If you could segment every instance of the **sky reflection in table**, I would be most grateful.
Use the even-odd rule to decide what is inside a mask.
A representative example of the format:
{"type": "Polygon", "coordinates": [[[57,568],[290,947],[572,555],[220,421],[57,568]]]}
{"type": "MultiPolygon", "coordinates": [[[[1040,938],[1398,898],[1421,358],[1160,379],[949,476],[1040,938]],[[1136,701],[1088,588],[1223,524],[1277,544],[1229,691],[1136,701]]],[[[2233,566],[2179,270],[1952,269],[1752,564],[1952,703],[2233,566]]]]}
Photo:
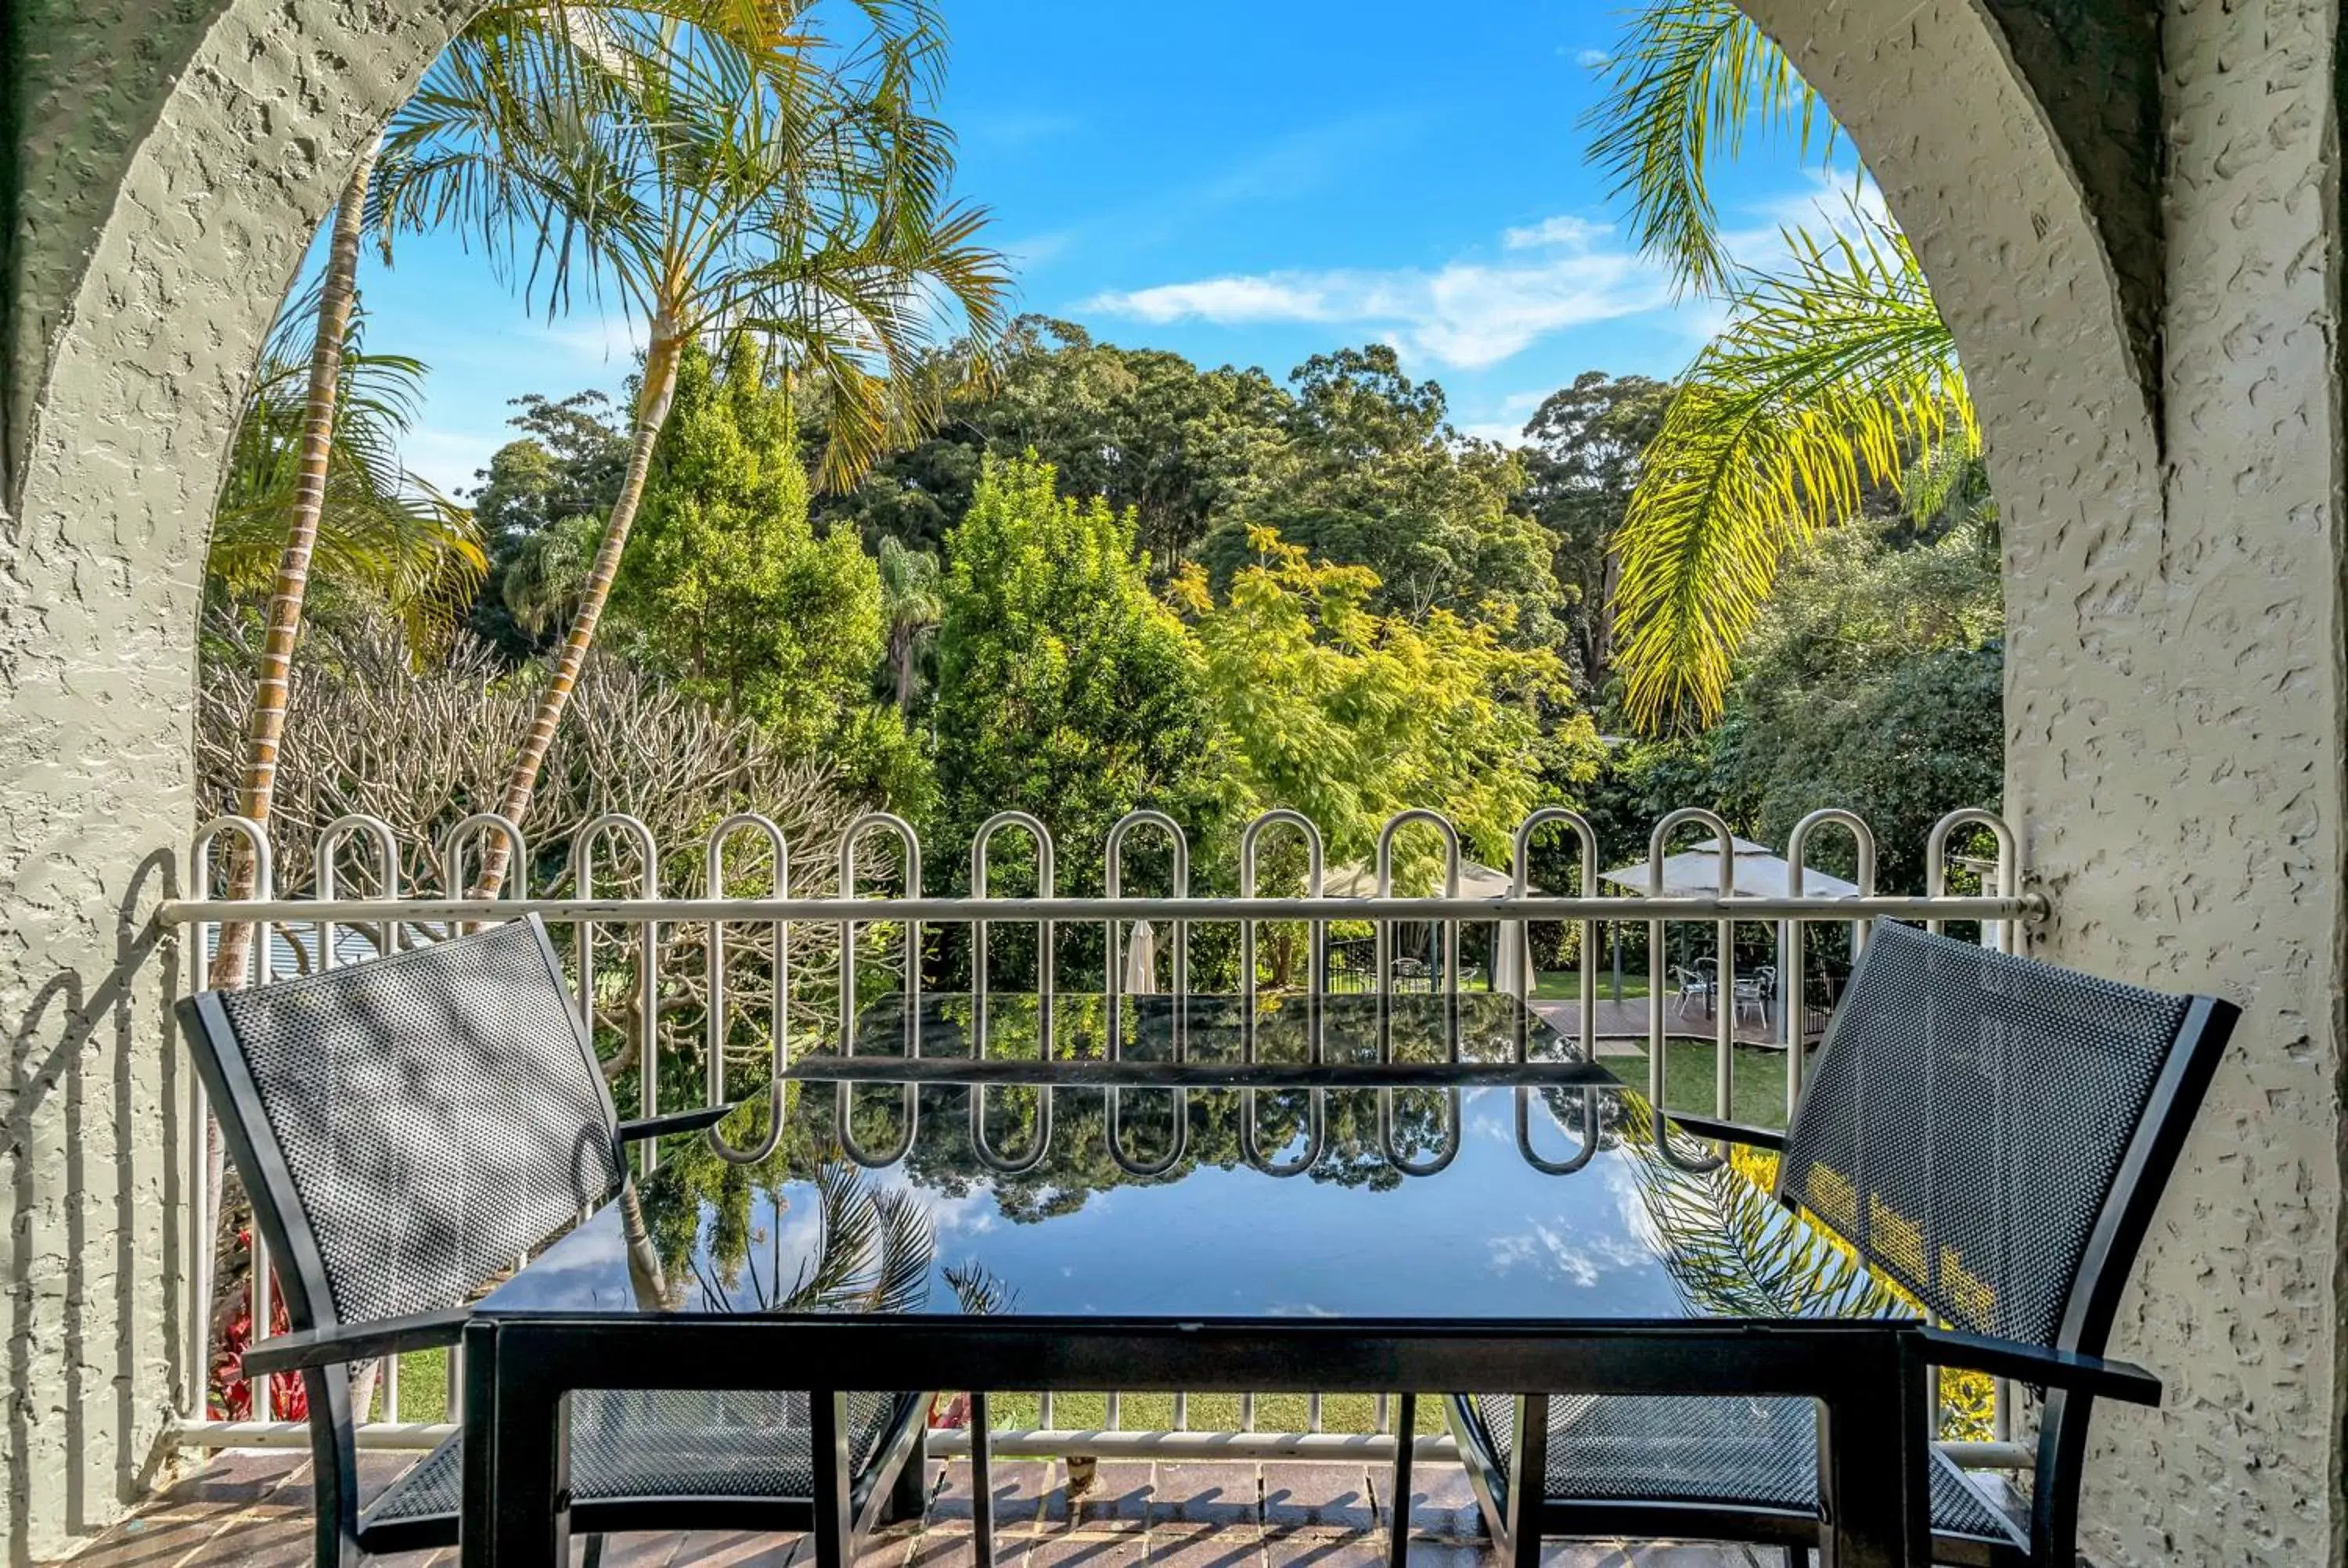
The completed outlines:
{"type": "MultiPolygon", "coordinates": [[[[949,1083],[857,1087],[847,1122],[859,1147],[904,1153],[868,1169],[841,1154],[838,1085],[791,1084],[785,1135],[772,1158],[752,1167],[724,1163],[701,1140],[680,1141],[627,1204],[602,1213],[490,1298],[491,1311],[973,1311],[1191,1317],[1387,1317],[1462,1321],[1876,1315],[1895,1308],[1848,1255],[1771,1200],[1752,1161],[1715,1164],[1712,1149],[1679,1135],[1659,1148],[1643,1098],[1623,1087],[1157,1089],[1052,1088],[1049,1139],[1036,1156],[1037,1085],[985,1089],[988,1161],[973,1142],[973,1086],[949,1083]]],[[[1374,1078],[1379,1062],[1570,1063],[1578,1050],[1510,998],[1478,995],[1294,999],[1258,1005],[1251,1031],[1238,998],[1130,998],[1117,1004],[1122,1061],[1325,1063],[1374,1078]]],[[[1051,1059],[1074,1072],[1108,1057],[1105,998],[1056,998],[1051,1059]]],[[[1033,996],[995,996],[987,1005],[987,1057],[1039,1060],[1040,1013],[1033,996]]],[[[922,998],[918,1055],[927,1061],[972,1060],[969,997],[922,998]]],[[[905,1056],[906,1012],[893,998],[862,1012],[856,1053],[881,1073],[905,1056]]],[[[736,1116],[736,1143],[764,1128],[761,1108],[736,1116]]]]}

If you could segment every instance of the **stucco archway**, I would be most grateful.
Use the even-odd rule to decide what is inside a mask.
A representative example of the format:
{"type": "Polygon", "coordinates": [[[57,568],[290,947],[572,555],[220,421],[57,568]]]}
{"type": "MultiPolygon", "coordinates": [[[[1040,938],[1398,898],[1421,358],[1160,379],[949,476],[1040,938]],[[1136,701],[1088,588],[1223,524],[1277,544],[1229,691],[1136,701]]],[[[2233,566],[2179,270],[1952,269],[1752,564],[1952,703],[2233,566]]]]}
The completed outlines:
{"type": "MultiPolygon", "coordinates": [[[[2044,55],[2102,7],[2082,0],[1748,0],[1853,129],[1919,248],[1960,337],[1984,411],[2009,539],[2009,804],[2062,911],[2043,950],[2103,971],[2213,989],[2252,1003],[2252,1016],[2157,1233],[2123,1341],[2173,1376],[2169,1412],[2104,1418],[2090,1537],[2117,1561],[2340,1560],[2338,1242],[2343,712],[2338,374],[2329,333],[2337,295],[2335,7],[2322,0],[2231,8],[2164,0],[2158,27],[2117,38],[2065,119],[2030,88],[2075,70],[2044,55]],[[2128,137],[2164,126],[2168,175],[2159,178],[2128,137]]],[[[88,237],[37,233],[9,280],[15,320],[59,323],[11,351],[8,559],[0,562],[1,825],[0,1012],[12,1050],[0,1199],[12,1402],[0,1517],[13,1560],[62,1551],[139,1490],[174,1396],[188,1239],[172,1229],[188,1163],[165,1107],[184,1088],[163,1007],[183,980],[145,922],[191,824],[188,742],[201,535],[236,401],[266,323],[357,144],[407,91],[471,0],[214,0],[199,24],[153,0],[102,0],[68,23],[85,67],[111,68],[107,37],[186,38],[120,109],[119,155],[80,159],[107,190],[88,237]]],[[[16,156],[67,159],[28,131],[16,156]]]]}
{"type": "MultiPolygon", "coordinates": [[[[56,297],[15,301],[19,313],[58,323],[10,373],[33,378],[32,396],[9,398],[26,425],[0,579],[1,880],[7,912],[0,949],[0,1020],[12,1053],[0,1145],[10,1157],[0,1204],[0,1331],[11,1358],[0,1529],[11,1563],[59,1555],[135,1499],[160,1460],[157,1439],[195,1372],[181,1365],[191,1242],[184,1226],[190,1154],[167,1108],[188,1091],[190,1075],[166,1024],[169,999],[188,985],[148,917],[174,883],[192,816],[191,726],[203,537],[229,434],[266,327],[359,145],[407,95],[476,0],[213,0],[201,26],[180,14],[151,16],[155,35],[186,39],[186,59],[157,62],[149,101],[107,108],[146,131],[114,153],[112,118],[90,122],[79,160],[120,171],[84,261],[73,255],[25,257],[16,276],[55,280],[56,297]]],[[[157,5],[118,0],[57,24],[56,93],[111,74],[157,5]]],[[[70,198],[30,245],[74,243],[70,198]]]]}

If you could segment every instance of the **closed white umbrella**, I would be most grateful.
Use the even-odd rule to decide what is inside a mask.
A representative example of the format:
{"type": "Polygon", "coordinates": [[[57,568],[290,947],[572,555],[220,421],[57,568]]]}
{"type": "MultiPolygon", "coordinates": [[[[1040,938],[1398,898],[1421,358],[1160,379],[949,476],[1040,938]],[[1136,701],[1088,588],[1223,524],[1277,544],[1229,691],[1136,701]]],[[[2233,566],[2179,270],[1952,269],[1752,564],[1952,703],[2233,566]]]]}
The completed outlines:
{"type": "Polygon", "coordinates": [[[1157,993],[1156,972],[1157,948],[1153,926],[1148,922],[1138,922],[1133,927],[1129,936],[1122,981],[1123,992],[1131,995],[1148,995],[1157,993]]]}

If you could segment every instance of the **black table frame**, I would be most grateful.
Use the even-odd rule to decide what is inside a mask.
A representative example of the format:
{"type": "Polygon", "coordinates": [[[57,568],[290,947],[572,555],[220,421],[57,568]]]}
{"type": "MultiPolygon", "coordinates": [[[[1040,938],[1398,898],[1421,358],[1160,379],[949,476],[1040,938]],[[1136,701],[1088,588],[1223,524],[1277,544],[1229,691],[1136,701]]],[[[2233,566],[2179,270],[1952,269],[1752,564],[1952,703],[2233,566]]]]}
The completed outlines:
{"type": "Polygon", "coordinates": [[[847,1568],[851,1531],[846,1391],[921,1388],[1240,1391],[1306,1388],[1334,1393],[1479,1388],[1517,1393],[1506,1568],[1537,1568],[1550,1394],[1805,1396],[1820,1403],[1820,1556],[1828,1568],[1922,1568],[1929,1561],[1930,1378],[1921,1324],[1905,1320],[1574,1320],[1482,1324],[1376,1320],[803,1315],[544,1315],[479,1312],[465,1330],[463,1563],[467,1568],[555,1568],[568,1563],[568,1399],[575,1389],[811,1390],[816,1568],[847,1568]]]}

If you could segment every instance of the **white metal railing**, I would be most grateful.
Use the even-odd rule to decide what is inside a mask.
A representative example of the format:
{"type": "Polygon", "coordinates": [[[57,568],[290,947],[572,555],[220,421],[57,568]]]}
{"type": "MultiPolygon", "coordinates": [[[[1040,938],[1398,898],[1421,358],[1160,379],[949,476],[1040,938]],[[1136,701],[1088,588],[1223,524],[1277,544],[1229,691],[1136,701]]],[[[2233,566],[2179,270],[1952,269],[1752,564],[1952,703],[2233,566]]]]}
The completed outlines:
{"type": "MultiPolygon", "coordinates": [[[[1088,924],[1104,931],[1103,990],[1119,995],[1138,925],[1170,922],[1172,989],[1189,988],[1192,927],[1215,921],[1239,924],[1238,994],[1256,995],[1259,927],[1272,922],[1305,923],[1308,983],[1327,984],[1332,922],[1370,922],[1378,989],[1393,986],[1396,927],[1432,924],[1444,958],[1428,983],[1460,989],[1462,926],[1495,927],[1488,987],[1509,966],[1521,996],[1532,989],[1531,922],[1572,922],[1581,927],[1579,981],[1572,1029],[1586,1057],[1623,1031],[1601,1030],[1598,953],[1601,928],[1643,927],[1649,951],[1643,1043],[1653,1103],[1664,1104],[1665,1041],[1676,1037],[1664,960],[1666,931],[1679,924],[1712,925],[1718,964],[1712,1010],[1716,1115],[1731,1115],[1738,1034],[1735,928],[1775,926],[1784,1020],[1797,1048],[1782,1050],[1787,1112],[1800,1094],[1811,927],[1849,925],[1855,956],[1869,918],[1979,925],[1984,946],[2017,951],[2021,931],[2047,915],[2044,898],[2023,888],[2015,834],[1988,811],[1952,812],[1928,835],[1923,895],[1879,894],[1876,839],[1859,815],[1836,809],[1811,813],[1788,836],[1789,890],[1755,897],[1736,892],[1731,831],[1715,813],[1692,807],[1666,815],[1646,842],[1647,893],[1602,896],[1599,835],[1579,813],[1545,807],[1514,833],[1508,894],[1495,898],[1459,896],[1465,856],[1458,831],[1437,813],[1408,810],[1389,820],[1375,841],[1374,897],[1326,897],[1323,836],[1303,814],[1272,810],[1246,825],[1239,843],[1239,896],[1201,897],[1189,892],[1190,846],[1179,825],[1159,812],[1137,811],[1113,825],[1104,847],[1102,897],[1056,894],[1056,845],[1044,823],[1017,811],[990,817],[971,846],[969,896],[925,894],[919,835],[900,818],[876,812],[853,820],[834,844],[836,886],[829,897],[792,894],[789,845],[771,819],[741,813],[717,823],[702,844],[700,897],[664,890],[659,845],[637,818],[606,813],[575,835],[562,873],[566,895],[533,896],[530,848],[516,825],[482,813],[453,824],[426,855],[438,888],[403,890],[398,835],[376,817],[345,816],[317,837],[313,897],[285,897],[274,886],[269,837],[251,821],[228,815],[206,824],[191,845],[190,897],[160,910],[208,960],[218,927],[231,920],[255,925],[248,979],[266,984],[286,967],[328,967],[530,913],[572,931],[577,1002],[591,1030],[605,1027],[611,1001],[596,979],[600,951],[616,932],[633,956],[623,1048],[634,1051],[644,1114],[659,1111],[664,979],[673,980],[677,931],[697,930],[708,1103],[723,1102],[733,994],[731,957],[748,949],[765,964],[770,1079],[791,1061],[794,927],[836,933],[839,954],[855,953],[858,931],[881,922],[901,927],[900,951],[919,955],[923,925],[968,927],[973,994],[984,1007],[990,927],[1032,924],[1047,956],[1058,928],[1088,924]],[[1395,896],[1396,843],[1414,827],[1440,841],[1443,896],[1395,896]],[[1694,828],[1716,856],[1716,892],[1669,892],[1663,866],[1673,839],[1694,828]],[[1828,830],[1852,841],[1856,896],[1806,894],[1813,842],[1828,830]],[[1569,897],[1534,892],[1530,867],[1538,841],[1557,831],[1576,841],[1580,889],[1569,897]],[[990,845],[1004,830],[1028,840],[1037,892],[1029,897],[991,896],[990,845]],[[1128,840],[1144,833],[1163,838],[1169,851],[1171,894],[1151,897],[1125,892],[1128,840]],[[1262,844],[1277,833],[1296,836],[1304,850],[1303,897],[1259,895],[1262,844]],[[1992,837],[1996,857],[1980,893],[1950,893],[1947,871],[1959,834],[1992,837]],[[469,896],[468,859],[493,834],[510,849],[508,881],[494,900],[469,896]],[[902,892],[858,896],[867,839],[896,842],[902,892]],[[616,837],[633,852],[633,888],[618,897],[599,891],[598,846],[616,837]],[[252,897],[216,899],[223,844],[240,845],[254,860],[252,897]],[[765,846],[764,867],[738,872],[728,848],[747,835],[765,846]],[[372,897],[344,892],[349,861],[365,867],[372,897]],[[765,884],[757,897],[732,893],[745,875],[765,884]],[[764,948],[728,937],[745,927],[763,932],[764,948]],[[1502,941],[1518,945],[1513,966],[1500,964],[1502,941]]],[[[1257,1395],[1240,1396],[1236,1430],[1193,1430],[1187,1399],[1175,1397],[1171,1427],[1125,1430],[1121,1395],[1108,1391],[1102,1427],[1062,1428],[1054,1394],[1035,1394],[1036,1425],[995,1434],[1004,1452],[1326,1457],[1392,1453],[1391,1408],[1381,1396],[1370,1432],[1323,1430],[1323,1399],[1307,1394],[1304,1431],[1262,1428],[1257,1395]]],[[[306,1424],[275,1419],[267,1378],[253,1384],[251,1419],[211,1420],[207,1389],[213,1328],[202,1322],[191,1363],[197,1378],[174,1440],[196,1447],[283,1446],[306,1441],[306,1424]]],[[[430,1447],[454,1428],[403,1419],[398,1360],[383,1364],[380,1418],[359,1425],[363,1445],[430,1447]]],[[[2001,1398],[1998,1442],[1951,1446],[1965,1463],[2026,1466],[2027,1455],[2009,1440],[2001,1398]]],[[[271,1325],[270,1272],[254,1235],[250,1304],[255,1338],[271,1325]]],[[[766,1134],[742,1149],[706,1134],[725,1159],[749,1163],[770,1155],[782,1129],[777,1089],[766,1134]]],[[[195,1214],[200,1300],[211,1302],[213,1214],[195,1214]]],[[[837,963],[841,1039],[853,1040],[859,965],[837,963]]],[[[444,1409],[456,1412],[460,1369],[449,1353],[444,1409]]],[[[1038,964],[1038,992],[1051,996],[1058,963],[1038,964]]],[[[200,1168],[188,1187],[203,1209],[211,1183],[200,1168]]],[[[920,963],[906,962],[900,983],[917,998],[920,963]]],[[[1449,1439],[1420,1437],[1421,1452],[1449,1453],[1449,1439]]],[[[939,1432],[939,1452],[959,1452],[964,1439],[939,1432]]]]}

